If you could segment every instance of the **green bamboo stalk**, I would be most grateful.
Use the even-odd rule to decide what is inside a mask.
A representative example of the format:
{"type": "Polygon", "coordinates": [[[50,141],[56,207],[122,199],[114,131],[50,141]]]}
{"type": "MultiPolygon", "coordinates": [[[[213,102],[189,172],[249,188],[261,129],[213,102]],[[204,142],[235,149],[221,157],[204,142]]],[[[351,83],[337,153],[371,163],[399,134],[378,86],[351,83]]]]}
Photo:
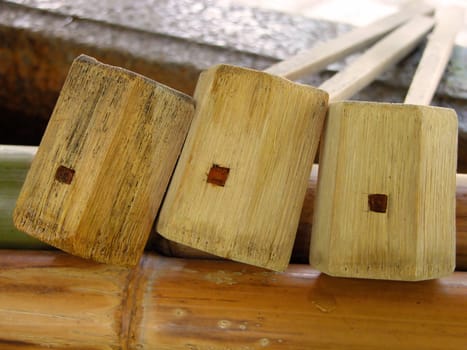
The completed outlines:
{"type": "Polygon", "coordinates": [[[37,150],[37,147],[29,146],[20,146],[0,145],[0,246],[4,249],[46,249],[51,247],[44,243],[16,229],[13,223],[12,216],[14,207],[31,162],[37,150]]]}

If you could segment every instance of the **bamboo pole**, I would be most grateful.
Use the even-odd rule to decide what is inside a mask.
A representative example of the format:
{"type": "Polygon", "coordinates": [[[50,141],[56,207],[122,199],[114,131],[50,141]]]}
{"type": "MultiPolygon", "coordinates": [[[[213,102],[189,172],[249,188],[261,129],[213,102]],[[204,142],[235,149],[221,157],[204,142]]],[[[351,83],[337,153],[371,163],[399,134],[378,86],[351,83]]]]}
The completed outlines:
{"type": "MultiPolygon", "coordinates": [[[[435,13],[436,24],[430,36],[404,104],[366,102],[362,101],[338,101],[330,103],[321,141],[319,178],[315,206],[310,248],[310,264],[319,270],[333,276],[412,281],[433,279],[449,275],[455,270],[456,212],[456,176],[458,120],[455,110],[424,105],[430,102],[438,84],[453,47],[455,37],[463,22],[462,8],[440,6],[435,13]],[[431,74],[436,76],[432,81],[431,74]]],[[[345,69],[338,74],[354,73],[345,69]]],[[[324,84],[332,83],[332,78],[324,84]]]]}
{"type": "MultiPolygon", "coordinates": [[[[317,183],[318,165],[314,165],[312,171],[309,181],[303,206],[292,255],[292,262],[297,263],[308,263],[314,204],[314,200],[317,183]]],[[[457,174],[456,179],[457,186],[456,195],[456,270],[467,270],[467,174],[457,174]]],[[[175,242],[170,241],[160,236],[156,236],[153,244],[158,251],[166,255],[175,257],[190,258],[217,259],[217,257],[175,242]]]]}
{"type": "Polygon", "coordinates": [[[464,349],[467,345],[467,273],[456,272],[452,276],[433,281],[412,283],[334,278],[321,274],[305,265],[291,265],[285,273],[277,273],[227,261],[188,260],[150,255],[144,256],[139,267],[132,269],[90,262],[60,252],[30,251],[0,251],[0,349],[33,349],[41,347],[56,349],[184,349],[236,350],[255,349],[447,349],[464,349]]]}
{"type": "Polygon", "coordinates": [[[19,231],[14,227],[12,218],[16,200],[29,168],[32,160],[36,152],[37,148],[28,146],[14,146],[0,145],[0,247],[4,249],[9,248],[34,249],[43,249],[48,247],[46,244],[24,233],[19,231]]]}
{"type": "MultiPolygon", "coordinates": [[[[12,213],[16,199],[20,190],[26,174],[37,149],[36,147],[12,146],[0,145],[0,248],[27,249],[36,249],[48,247],[41,242],[15,229],[12,220],[12,213]]],[[[314,198],[317,181],[318,166],[314,165],[312,170],[301,215],[300,222],[295,241],[292,262],[308,263],[309,248],[313,211],[314,198]]],[[[458,270],[467,270],[467,174],[457,174],[457,206],[456,210],[457,240],[456,265],[458,270]]],[[[165,255],[186,258],[201,258],[220,259],[204,252],[167,240],[160,236],[154,236],[152,240],[152,247],[165,255]]]]}

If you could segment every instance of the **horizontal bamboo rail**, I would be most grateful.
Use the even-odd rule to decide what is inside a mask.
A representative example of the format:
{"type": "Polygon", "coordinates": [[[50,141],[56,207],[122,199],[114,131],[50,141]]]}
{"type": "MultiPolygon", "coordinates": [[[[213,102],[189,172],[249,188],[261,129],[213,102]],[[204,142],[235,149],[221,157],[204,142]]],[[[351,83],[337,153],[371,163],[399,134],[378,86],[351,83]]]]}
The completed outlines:
{"type": "Polygon", "coordinates": [[[0,145],[0,248],[27,249],[43,249],[48,248],[46,244],[24,233],[20,232],[14,227],[12,218],[13,216],[13,210],[22,185],[31,162],[36,152],[37,147],[25,146],[12,146],[0,145]]]}
{"type": "MultiPolygon", "coordinates": [[[[31,248],[45,248],[44,244],[15,229],[12,220],[12,213],[14,205],[32,159],[37,149],[36,147],[9,146],[0,145],[0,248],[18,248],[22,249],[31,248]]],[[[313,207],[317,178],[318,166],[314,166],[309,182],[294,246],[292,261],[299,263],[307,263],[308,259],[313,211],[313,207]]],[[[457,206],[456,210],[457,216],[457,241],[456,264],[458,270],[467,270],[467,174],[457,174],[457,206]]],[[[203,252],[176,243],[157,236],[153,241],[153,247],[164,255],[185,258],[217,258],[203,252]]]]}
{"type": "Polygon", "coordinates": [[[151,255],[144,256],[139,267],[133,269],[93,263],[56,251],[5,251],[0,251],[0,346],[1,350],[38,348],[95,350],[100,349],[198,349],[222,350],[269,349],[465,349],[467,345],[467,273],[457,272],[451,276],[437,280],[412,283],[335,278],[323,275],[305,265],[291,265],[285,273],[276,273],[228,261],[188,260],[151,255]]]}

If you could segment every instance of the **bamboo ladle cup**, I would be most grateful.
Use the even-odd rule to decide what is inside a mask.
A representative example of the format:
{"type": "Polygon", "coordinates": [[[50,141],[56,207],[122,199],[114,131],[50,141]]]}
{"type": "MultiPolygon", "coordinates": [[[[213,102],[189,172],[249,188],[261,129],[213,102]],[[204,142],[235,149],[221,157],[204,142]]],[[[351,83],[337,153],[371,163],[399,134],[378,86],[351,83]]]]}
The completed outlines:
{"type": "Polygon", "coordinates": [[[409,53],[432,27],[433,19],[421,16],[412,20],[389,35],[374,46],[347,68],[344,74],[340,73],[317,89],[292,83],[282,78],[265,73],[224,65],[214,67],[201,74],[194,98],[196,102],[195,117],[161,210],[156,228],[161,235],[171,240],[226,258],[282,272],[288,264],[310,173],[327,109],[327,91],[332,101],[337,96],[349,97],[365,86],[387,68],[409,53]]]}
{"type": "Polygon", "coordinates": [[[191,122],[195,105],[190,97],[129,71],[103,64],[89,57],[82,55],[73,62],[48,125],[19,196],[14,213],[14,222],[17,228],[47,243],[72,254],[102,262],[129,265],[136,265],[142,253],[160,204],[191,122]]]}
{"type": "Polygon", "coordinates": [[[313,267],[334,276],[402,280],[426,280],[448,275],[455,268],[455,219],[457,144],[457,118],[455,110],[421,105],[430,102],[451,52],[455,36],[463,21],[462,9],[448,8],[437,11],[437,26],[429,40],[404,104],[360,102],[339,102],[331,103],[323,136],[312,234],[310,260],[313,267]]]}
{"type": "MultiPolygon", "coordinates": [[[[14,215],[15,224],[21,230],[41,240],[70,253],[101,262],[135,266],[142,253],[194,113],[193,101],[189,97],[126,70],[102,64],[88,57],[80,56],[73,64],[18,200],[14,215]]],[[[344,35],[347,42],[340,48],[341,39],[320,46],[325,55],[309,58],[308,63],[304,64],[302,55],[300,69],[313,70],[330,60],[335,60],[377,38],[417,13],[431,11],[429,7],[411,8],[371,25],[367,33],[359,29],[344,35]]],[[[319,135],[326,104],[325,92],[319,92],[319,99],[309,97],[309,103],[319,103],[320,118],[307,118],[306,122],[317,126],[316,131],[319,135]]],[[[314,90],[301,86],[298,90],[314,95],[314,90]]],[[[293,85],[283,79],[278,85],[293,85]]]]}

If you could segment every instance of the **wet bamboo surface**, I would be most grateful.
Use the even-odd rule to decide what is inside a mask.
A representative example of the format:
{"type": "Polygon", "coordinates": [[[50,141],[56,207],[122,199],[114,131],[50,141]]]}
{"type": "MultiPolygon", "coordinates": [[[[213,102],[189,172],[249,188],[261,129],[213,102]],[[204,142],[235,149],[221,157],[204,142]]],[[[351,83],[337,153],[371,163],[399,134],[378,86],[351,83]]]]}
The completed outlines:
{"type": "Polygon", "coordinates": [[[44,251],[10,251],[0,251],[0,346],[1,350],[46,348],[57,349],[198,349],[221,350],[274,349],[466,349],[467,343],[467,273],[457,272],[450,277],[424,282],[397,282],[335,278],[321,274],[305,265],[291,265],[284,274],[226,261],[192,260],[145,255],[137,268],[133,269],[93,263],[60,252],[44,251]]]}

